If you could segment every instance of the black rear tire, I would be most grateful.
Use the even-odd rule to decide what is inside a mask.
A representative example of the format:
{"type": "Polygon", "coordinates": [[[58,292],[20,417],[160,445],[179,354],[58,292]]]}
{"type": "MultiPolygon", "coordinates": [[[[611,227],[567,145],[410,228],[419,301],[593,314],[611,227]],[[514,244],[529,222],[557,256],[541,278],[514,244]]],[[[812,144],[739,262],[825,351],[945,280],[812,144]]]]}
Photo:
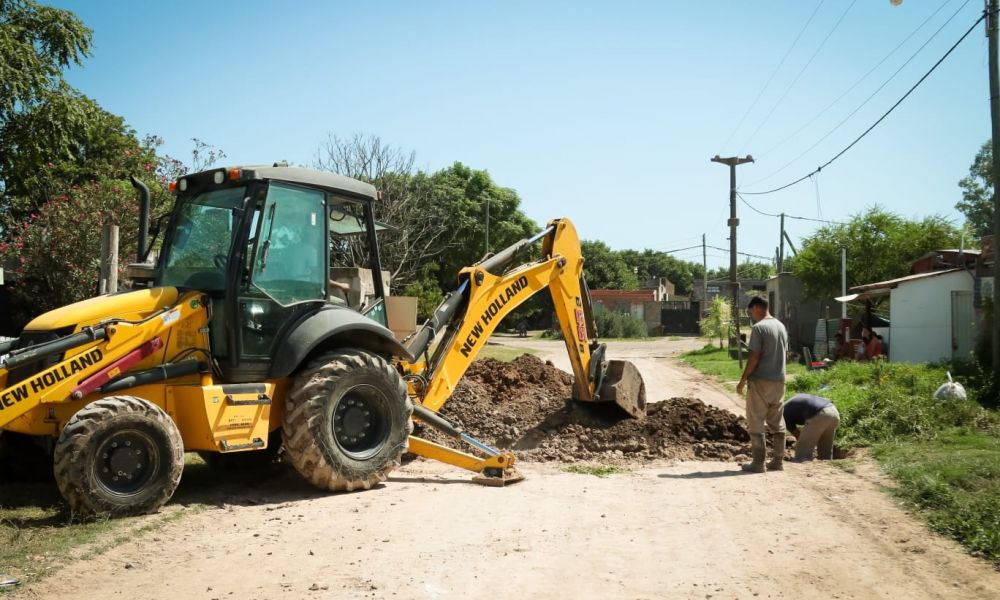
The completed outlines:
{"type": "Polygon", "coordinates": [[[116,396],[95,401],[76,413],[63,430],[56,444],[54,455],[54,472],[57,486],[75,514],[90,515],[128,516],[155,512],[171,498],[180,480],[184,462],[183,441],[175,423],[161,408],[145,400],[129,396],[116,396]]]}
{"type": "Polygon", "coordinates": [[[401,457],[407,451],[413,407],[400,374],[382,357],[361,350],[343,349],[321,356],[309,364],[295,379],[287,401],[283,435],[286,456],[299,473],[318,488],[333,491],[352,491],[370,488],[385,479],[391,470],[399,466],[401,457]]]}

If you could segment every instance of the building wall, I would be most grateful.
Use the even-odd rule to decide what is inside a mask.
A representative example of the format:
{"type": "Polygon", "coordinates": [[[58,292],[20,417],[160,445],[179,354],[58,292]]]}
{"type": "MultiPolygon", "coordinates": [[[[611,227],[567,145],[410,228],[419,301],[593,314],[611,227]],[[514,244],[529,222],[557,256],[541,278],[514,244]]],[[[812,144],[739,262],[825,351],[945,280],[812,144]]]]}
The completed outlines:
{"type": "Polygon", "coordinates": [[[889,349],[891,361],[921,363],[950,359],[952,355],[951,290],[973,290],[973,278],[966,272],[955,272],[947,274],[903,283],[891,291],[890,300],[891,321],[889,349]]]}

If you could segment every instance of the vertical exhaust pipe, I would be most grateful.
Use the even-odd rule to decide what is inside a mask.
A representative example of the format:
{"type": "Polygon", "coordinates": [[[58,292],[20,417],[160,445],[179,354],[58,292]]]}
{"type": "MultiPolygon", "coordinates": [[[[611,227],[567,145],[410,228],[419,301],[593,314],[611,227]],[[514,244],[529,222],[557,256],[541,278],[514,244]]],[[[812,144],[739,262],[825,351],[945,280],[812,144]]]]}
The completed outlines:
{"type": "Polygon", "coordinates": [[[137,262],[145,263],[148,252],[148,239],[150,204],[150,194],[148,188],[139,180],[135,176],[130,176],[131,185],[139,192],[139,225],[137,251],[137,262]]]}

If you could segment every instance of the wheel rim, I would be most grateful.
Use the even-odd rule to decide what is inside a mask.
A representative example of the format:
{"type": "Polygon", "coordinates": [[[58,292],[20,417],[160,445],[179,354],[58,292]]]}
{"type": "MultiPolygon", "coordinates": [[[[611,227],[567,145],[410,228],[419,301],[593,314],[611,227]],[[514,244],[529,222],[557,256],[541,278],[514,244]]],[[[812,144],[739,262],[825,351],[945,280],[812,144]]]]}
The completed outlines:
{"type": "Polygon", "coordinates": [[[379,452],[385,444],[389,436],[390,423],[389,400],[374,386],[363,384],[352,388],[339,399],[333,411],[332,424],[334,441],[343,452],[352,458],[359,460],[367,459],[379,452]]]}
{"type": "Polygon", "coordinates": [[[95,462],[97,480],[109,492],[116,495],[132,495],[142,490],[153,478],[158,469],[160,458],[160,451],[153,439],[147,433],[136,430],[122,430],[110,435],[99,447],[95,462]]]}

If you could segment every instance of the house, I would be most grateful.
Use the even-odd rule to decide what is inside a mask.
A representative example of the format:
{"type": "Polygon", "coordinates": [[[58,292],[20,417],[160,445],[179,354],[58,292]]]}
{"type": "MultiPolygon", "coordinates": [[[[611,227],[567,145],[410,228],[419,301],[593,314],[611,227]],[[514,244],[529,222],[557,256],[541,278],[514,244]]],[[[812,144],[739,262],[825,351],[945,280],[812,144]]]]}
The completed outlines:
{"type": "MultiPolygon", "coordinates": [[[[789,349],[799,353],[803,346],[813,347],[817,340],[817,322],[821,319],[837,319],[840,314],[840,305],[831,299],[823,301],[807,298],[802,281],[790,273],[784,272],[769,278],[766,282],[767,297],[771,314],[785,325],[789,339],[789,349]]],[[[820,356],[826,355],[818,348],[813,348],[813,352],[820,356]]]]}
{"type": "MultiPolygon", "coordinates": [[[[954,267],[935,270],[927,270],[896,279],[852,287],[850,295],[837,299],[841,301],[864,301],[870,304],[873,300],[888,297],[890,310],[889,341],[889,357],[891,361],[919,363],[971,357],[978,331],[974,300],[976,278],[973,271],[964,267],[954,267]]],[[[937,258],[925,256],[914,262],[915,268],[927,268],[928,264],[937,264],[937,258]]]]}
{"type": "MultiPolygon", "coordinates": [[[[732,284],[728,279],[720,280],[710,280],[696,279],[692,285],[691,302],[698,302],[706,311],[711,304],[713,299],[720,295],[729,300],[733,298],[732,284]]],[[[746,292],[753,291],[763,292],[767,290],[767,280],[760,279],[739,278],[738,283],[738,296],[742,301],[745,297],[746,292]]]]}
{"type": "Polygon", "coordinates": [[[640,283],[640,289],[645,290],[653,290],[655,293],[655,301],[662,302],[676,300],[675,286],[667,277],[659,277],[645,280],[640,283]]]}

